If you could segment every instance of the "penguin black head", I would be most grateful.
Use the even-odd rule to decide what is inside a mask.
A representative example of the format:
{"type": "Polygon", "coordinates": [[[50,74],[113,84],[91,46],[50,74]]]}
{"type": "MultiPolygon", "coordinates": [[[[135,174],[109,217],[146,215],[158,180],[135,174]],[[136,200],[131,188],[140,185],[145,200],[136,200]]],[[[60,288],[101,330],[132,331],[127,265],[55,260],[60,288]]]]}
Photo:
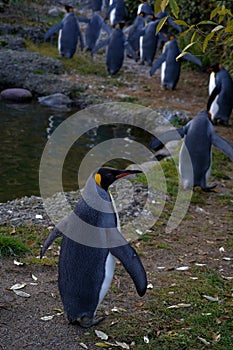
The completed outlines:
{"type": "Polygon", "coordinates": [[[71,5],[63,4],[65,3],[60,3],[65,9],[67,13],[69,13],[73,11],[73,7],[71,5]]]}
{"type": "Polygon", "coordinates": [[[122,177],[129,176],[127,175],[142,173],[142,171],[138,170],[120,170],[108,168],[102,167],[104,168],[100,168],[95,175],[95,180],[98,186],[99,186],[105,190],[106,192],[108,189],[108,188],[113,182],[122,177]]]}
{"type": "Polygon", "coordinates": [[[217,62],[214,63],[208,67],[208,70],[212,72],[216,73],[220,71],[222,66],[217,62]]]}

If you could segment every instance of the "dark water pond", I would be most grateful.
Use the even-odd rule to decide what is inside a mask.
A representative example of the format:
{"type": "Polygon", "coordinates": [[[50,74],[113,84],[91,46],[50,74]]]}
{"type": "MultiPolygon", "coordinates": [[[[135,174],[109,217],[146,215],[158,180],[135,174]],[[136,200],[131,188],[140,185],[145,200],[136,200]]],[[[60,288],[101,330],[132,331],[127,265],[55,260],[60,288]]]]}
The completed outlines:
{"type": "MultiPolygon", "coordinates": [[[[1,142],[0,153],[0,176],[1,180],[0,193],[0,202],[31,195],[40,195],[39,186],[39,168],[41,156],[49,136],[58,125],[76,111],[66,111],[52,110],[37,103],[23,104],[7,104],[0,100],[0,138],[1,142]]],[[[92,130],[81,137],[75,144],[63,170],[63,185],[65,191],[76,190],[78,186],[77,181],[77,174],[80,162],[87,152],[95,145],[103,140],[114,137],[117,133],[117,137],[129,137],[147,143],[148,141],[140,131],[118,125],[119,126],[106,126],[97,130],[92,130]]],[[[123,159],[115,159],[107,165],[120,168],[127,166],[130,162],[123,159]]]]}

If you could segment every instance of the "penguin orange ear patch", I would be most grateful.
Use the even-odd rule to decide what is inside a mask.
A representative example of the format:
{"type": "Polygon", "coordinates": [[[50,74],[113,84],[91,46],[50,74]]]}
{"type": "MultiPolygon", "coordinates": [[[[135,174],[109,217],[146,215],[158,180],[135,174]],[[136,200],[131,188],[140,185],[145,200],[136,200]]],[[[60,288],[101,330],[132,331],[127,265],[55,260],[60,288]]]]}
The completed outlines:
{"type": "Polygon", "coordinates": [[[98,172],[96,175],[95,173],[95,180],[97,184],[97,185],[101,187],[101,176],[98,172]]]}

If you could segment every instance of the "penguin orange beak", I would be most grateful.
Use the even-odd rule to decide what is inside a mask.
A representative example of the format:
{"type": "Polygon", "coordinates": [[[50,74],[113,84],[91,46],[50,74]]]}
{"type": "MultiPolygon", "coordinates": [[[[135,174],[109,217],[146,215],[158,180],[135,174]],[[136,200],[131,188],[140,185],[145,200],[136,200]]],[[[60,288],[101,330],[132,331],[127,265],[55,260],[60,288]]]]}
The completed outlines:
{"type": "Polygon", "coordinates": [[[127,170],[129,171],[124,171],[121,173],[117,175],[116,176],[117,179],[124,177],[129,175],[142,173],[142,171],[138,170],[127,170]]]}

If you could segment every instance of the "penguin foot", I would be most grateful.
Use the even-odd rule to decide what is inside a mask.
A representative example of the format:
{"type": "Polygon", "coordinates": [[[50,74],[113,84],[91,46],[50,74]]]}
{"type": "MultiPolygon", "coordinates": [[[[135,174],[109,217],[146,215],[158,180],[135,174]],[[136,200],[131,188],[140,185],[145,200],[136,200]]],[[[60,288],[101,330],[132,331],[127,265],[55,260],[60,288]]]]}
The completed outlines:
{"type": "Polygon", "coordinates": [[[91,318],[87,316],[84,316],[72,321],[69,321],[70,324],[74,325],[78,325],[84,328],[88,328],[90,327],[98,324],[105,319],[104,315],[103,317],[95,318],[91,318]]]}
{"type": "Polygon", "coordinates": [[[201,188],[204,190],[202,191],[209,192],[214,189],[217,185],[216,183],[211,183],[213,184],[208,185],[204,188],[201,188]]]}

